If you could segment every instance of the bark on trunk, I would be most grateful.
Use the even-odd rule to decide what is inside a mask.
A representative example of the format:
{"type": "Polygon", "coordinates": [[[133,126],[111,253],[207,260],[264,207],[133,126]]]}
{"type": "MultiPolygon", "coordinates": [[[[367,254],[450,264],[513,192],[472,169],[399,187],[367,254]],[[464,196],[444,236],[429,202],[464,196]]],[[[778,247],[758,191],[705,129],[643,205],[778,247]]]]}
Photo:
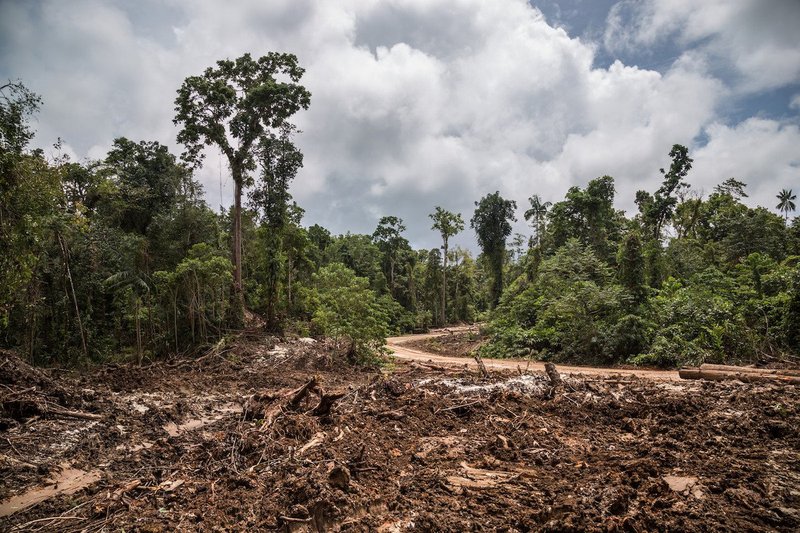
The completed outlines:
{"type": "Polygon", "coordinates": [[[446,296],[447,292],[446,287],[447,287],[446,280],[447,263],[448,245],[447,239],[444,239],[443,252],[444,250],[443,261],[443,267],[442,276],[443,280],[442,287],[442,293],[441,298],[442,302],[441,307],[441,324],[444,326],[446,323],[446,296]]]}
{"type": "Polygon", "coordinates": [[[83,355],[88,358],[88,350],[85,331],[83,327],[80,311],[77,299],[70,267],[69,254],[66,244],[60,232],[57,236],[64,260],[66,274],[69,283],[71,295],[75,311],[81,339],[83,355]]]}
{"type": "Polygon", "coordinates": [[[244,298],[242,280],[242,212],[241,205],[243,175],[241,170],[232,168],[232,175],[235,186],[234,195],[234,207],[232,225],[232,259],[234,271],[233,274],[233,288],[231,318],[231,325],[235,328],[242,327],[244,322],[244,298]]]}

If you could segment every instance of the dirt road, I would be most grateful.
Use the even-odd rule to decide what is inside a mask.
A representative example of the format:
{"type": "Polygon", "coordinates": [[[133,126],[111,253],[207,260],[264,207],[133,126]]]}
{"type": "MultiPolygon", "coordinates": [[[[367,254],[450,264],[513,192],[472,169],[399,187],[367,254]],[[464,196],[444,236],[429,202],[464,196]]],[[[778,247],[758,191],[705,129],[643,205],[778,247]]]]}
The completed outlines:
{"type": "MultiPolygon", "coordinates": [[[[430,333],[387,338],[387,345],[394,353],[394,357],[404,360],[428,362],[444,365],[455,365],[460,366],[467,365],[472,368],[477,368],[477,364],[472,358],[434,354],[414,348],[408,347],[407,344],[416,341],[450,334],[468,329],[469,328],[452,328],[448,330],[436,330],[430,333]]],[[[677,371],[668,371],[644,369],[630,369],[567,366],[557,365],[559,372],[572,375],[577,374],[603,376],[607,377],[612,375],[633,376],[655,380],[666,381],[676,381],[680,379],[677,371]]],[[[545,371],[543,362],[514,359],[485,359],[484,363],[487,368],[502,370],[515,370],[519,367],[532,371],[545,371]]]]}

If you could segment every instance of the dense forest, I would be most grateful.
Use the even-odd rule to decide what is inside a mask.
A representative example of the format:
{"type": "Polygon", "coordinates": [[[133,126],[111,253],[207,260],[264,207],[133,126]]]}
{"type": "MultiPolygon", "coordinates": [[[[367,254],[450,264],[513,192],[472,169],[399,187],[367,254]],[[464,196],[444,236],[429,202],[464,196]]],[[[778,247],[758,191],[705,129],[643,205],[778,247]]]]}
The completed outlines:
{"type": "Polygon", "coordinates": [[[667,146],[660,188],[636,193],[638,212],[630,216],[615,208],[615,179],[606,175],[569,189],[562,201],[548,202],[549,191],[531,191],[529,205],[521,206],[495,192],[476,201],[474,213],[458,214],[433,205],[429,219],[406,221],[389,214],[377,220],[373,234],[334,234],[320,225],[303,225],[304,211],[288,192],[304,160],[294,141],[299,132],[290,119],[310,105],[312,96],[300,83],[304,71],[291,54],[272,54],[220,62],[178,88],[174,120],[184,152],[178,156],[157,141],[117,138],[103,160],[78,162],[31,148],[31,120],[43,102],[20,82],[9,82],[0,89],[0,346],[15,348],[32,363],[78,365],[117,360],[146,360],[196,352],[247,326],[284,334],[332,336],[353,360],[368,361],[381,352],[385,336],[455,323],[482,321],[489,341],[481,350],[483,356],[522,357],[601,364],[629,363],[668,366],[704,362],[745,362],[798,355],[800,351],[800,217],[792,218],[795,197],[790,189],[778,193],[778,206],[749,207],[744,177],[726,177],[706,196],[690,187],[692,160],[684,145],[667,146]],[[223,153],[235,186],[234,205],[218,213],[210,208],[194,175],[208,146],[223,153]],[[406,224],[425,225],[441,239],[442,247],[415,250],[404,236],[406,224]],[[474,231],[481,254],[476,257],[449,241],[468,227],[474,231]],[[531,235],[511,234],[518,207],[531,228],[531,235]]]}

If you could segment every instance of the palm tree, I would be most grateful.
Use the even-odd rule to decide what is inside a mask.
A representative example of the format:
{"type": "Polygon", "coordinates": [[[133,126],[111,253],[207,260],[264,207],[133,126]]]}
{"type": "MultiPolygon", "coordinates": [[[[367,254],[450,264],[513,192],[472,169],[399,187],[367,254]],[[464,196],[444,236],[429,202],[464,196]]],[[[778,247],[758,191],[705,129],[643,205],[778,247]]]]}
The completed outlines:
{"type": "Polygon", "coordinates": [[[524,213],[525,220],[531,223],[531,226],[535,234],[535,241],[538,247],[541,243],[542,236],[545,228],[545,217],[549,208],[553,204],[550,202],[542,202],[540,196],[535,194],[528,199],[532,207],[524,213]]]}
{"type": "Polygon", "coordinates": [[[788,221],[788,215],[790,211],[794,211],[796,208],[795,203],[792,201],[796,199],[796,195],[792,194],[792,189],[782,189],[780,193],[776,196],[778,197],[780,203],[775,207],[785,214],[785,220],[788,221]]]}

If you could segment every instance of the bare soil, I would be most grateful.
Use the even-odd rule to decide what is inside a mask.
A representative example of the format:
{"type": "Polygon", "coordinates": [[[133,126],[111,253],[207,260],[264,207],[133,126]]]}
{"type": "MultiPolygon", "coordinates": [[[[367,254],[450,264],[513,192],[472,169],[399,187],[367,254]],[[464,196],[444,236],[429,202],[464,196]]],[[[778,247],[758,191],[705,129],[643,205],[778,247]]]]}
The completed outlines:
{"type": "Polygon", "coordinates": [[[487,379],[468,368],[400,360],[382,370],[350,367],[324,342],[249,337],[196,361],[160,362],[146,367],[108,366],[83,375],[31,369],[8,351],[0,354],[0,530],[57,531],[201,531],[258,530],[297,531],[707,531],[711,530],[796,531],[800,526],[800,388],[778,384],[707,383],[646,379],[628,375],[563,375],[563,384],[554,388],[544,372],[493,371],[487,379]]]}
{"type": "Polygon", "coordinates": [[[436,335],[410,340],[404,340],[402,345],[425,352],[441,355],[450,356],[471,357],[481,345],[487,341],[481,336],[477,327],[468,327],[464,328],[439,330],[436,335]]]}
{"type": "MultiPolygon", "coordinates": [[[[463,326],[459,327],[434,330],[429,333],[388,338],[387,343],[395,358],[405,361],[425,362],[445,366],[478,369],[478,364],[473,358],[476,349],[484,340],[476,336],[475,326],[463,326]]],[[[559,365],[560,372],[578,377],[595,377],[599,376],[610,377],[639,377],[652,380],[673,381],[680,381],[680,374],[676,371],[634,366],[596,367],[584,366],[559,365]]],[[[529,359],[484,359],[483,363],[487,368],[502,371],[544,372],[545,362],[529,359]]]]}

